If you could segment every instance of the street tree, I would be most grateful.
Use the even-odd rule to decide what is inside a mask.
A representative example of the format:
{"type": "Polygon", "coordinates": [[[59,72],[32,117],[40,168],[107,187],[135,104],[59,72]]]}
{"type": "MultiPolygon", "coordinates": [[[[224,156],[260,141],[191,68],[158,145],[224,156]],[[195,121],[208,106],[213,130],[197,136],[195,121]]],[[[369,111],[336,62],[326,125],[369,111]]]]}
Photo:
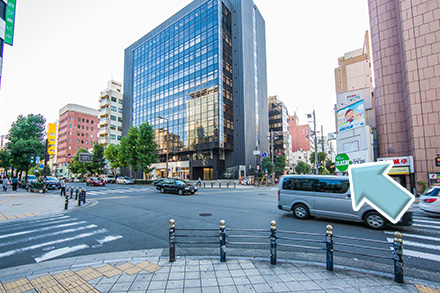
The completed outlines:
{"type": "Polygon", "coordinates": [[[334,174],[335,172],[335,163],[328,159],[325,162],[325,167],[329,175],[330,174],[334,174]]]}
{"type": "Polygon", "coordinates": [[[90,173],[103,174],[104,168],[106,164],[104,156],[104,145],[97,142],[96,141],[93,145],[93,152],[91,166],[92,172],[90,173]]]}
{"type": "Polygon", "coordinates": [[[282,176],[284,173],[286,165],[286,158],[284,154],[282,154],[277,156],[276,155],[275,164],[274,162],[275,173],[277,177],[282,176]]]}
{"type": "Polygon", "coordinates": [[[80,148],[75,155],[72,160],[68,165],[68,167],[69,171],[73,174],[79,174],[84,175],[88,173],[92,173],[93,169],[90,162],[79,162],[79,154],[82,153],[89,153],[87,149],[83,148],[80,148]]]}
{"type": "MultiPolygon", "coordinates": [[[[321,165],[320,166],[319,169],[319,173],[321,174],[325,173],[325,161],[327,157],[327,154],[324,152],[318,152],[318,159],[317,164],[321,165]]],[[[310,155],[310,162],[313,164],[315,164],[315,152],[312,152],[310,155]]]]}
{"type": "Polygon", "coordinates": [[[308,164],[304,162],[300,161],[300,163],[299,161],[296,167],[295,165],[295,172],[298,174],[309,174],[311,170],[311,166],[308,164]]]}
{"type": "Polygon", "coordinates": [[[272,174],[274,169],[274,165],[271,160],[271,158],[267,157],[265,158],[263,158],[262,162],[261,167],[263,171],[267,170],[268,174],[272,174]]]}
{"type": "Polygon", "coordinates": [[[8,169],[11,168],[10,157],[11,159],[10,152],[8,149],[0,149],[0,168],[3,168],[5,171],[6,176],[8,173],[8,169]]]}
{"type": "Polygon", "coordinates": [[[119,168],[124,167],[121,162],[121,145],[117,145],[111,144],[105,148],[104,155],[105,158],[108,162],[112,170],[113,175],[115,176],[116,174],[116,169],[119,168]]]}

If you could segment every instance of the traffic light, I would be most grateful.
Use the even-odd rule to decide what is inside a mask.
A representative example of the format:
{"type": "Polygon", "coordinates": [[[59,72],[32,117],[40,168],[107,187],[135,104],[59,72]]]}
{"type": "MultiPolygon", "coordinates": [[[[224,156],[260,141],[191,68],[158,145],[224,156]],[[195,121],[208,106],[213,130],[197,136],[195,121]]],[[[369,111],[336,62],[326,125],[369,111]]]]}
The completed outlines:
{"type": "Polygon", "coordinates": [[[435,163],[436,167],[440,167],[440,158],[438,155],[435,159],[435,163]]]}
{"type": "Polygon", "coordinates": [[[34,156],[31,156],[30,159],[30,163],[33,164],[34,162],[34,156]]]}

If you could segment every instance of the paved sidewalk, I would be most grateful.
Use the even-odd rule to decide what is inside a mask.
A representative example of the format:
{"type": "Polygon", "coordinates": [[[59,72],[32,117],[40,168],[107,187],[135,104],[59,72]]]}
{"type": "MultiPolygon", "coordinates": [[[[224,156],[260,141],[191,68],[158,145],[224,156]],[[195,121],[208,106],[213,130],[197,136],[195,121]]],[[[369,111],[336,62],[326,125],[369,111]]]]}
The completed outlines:
{"type": "MultiPolygon", "coordinates": [[[[394,283],[392,276],[357,270],[349,270],[336,266],[333,272],[327,271],[324,266],[299,261],[285,262],[279,261],[277,265],[270,265],[268,260],[229,257],[226,263],[220,262],[218,258],[202,257],[178,257],[172,264],[168,260],[166,248],[91,255],[78,257],[58,259],[0,270],[0,293],[11,292],[315,292],[440,292],[440,284],[408,280],[403,284],[394,283]]],[[[59,190],[48,193],[30,193],[20,190],[0,193],[0,223],[6,223],[17,218],[56,213],[64,210],[64,197],[59,197],[59,190]]],[[[69,204],[69,211],[81,208],[72,200],[69,204]]]]}

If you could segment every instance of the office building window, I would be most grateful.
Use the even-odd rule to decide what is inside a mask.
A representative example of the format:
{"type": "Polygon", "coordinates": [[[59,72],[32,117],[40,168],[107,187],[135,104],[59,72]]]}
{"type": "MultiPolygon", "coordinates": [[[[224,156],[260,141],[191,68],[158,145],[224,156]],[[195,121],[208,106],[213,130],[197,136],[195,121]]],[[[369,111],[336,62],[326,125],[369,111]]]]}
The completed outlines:
{"type": "Polygon", "coordinates": [[[111,111],[112,111],[116,112],[117,110],[118,109],[114,106],[111,106],[111,111]]]}
{"type": "Polygon", "coordinates": [[[72,124],[69,124],[69,128],[72,128],[72,124]]]}
{"type": "Polygon", "coordinates": [[[113,102],[117,102],[117,98],[115,97],[111,97],[111,101],[113,102]]]}
{"type": "Polygon", "coordinates": [[[111,115],[110,118],[112,121],[116,121],[116,116],[111,115]]]}

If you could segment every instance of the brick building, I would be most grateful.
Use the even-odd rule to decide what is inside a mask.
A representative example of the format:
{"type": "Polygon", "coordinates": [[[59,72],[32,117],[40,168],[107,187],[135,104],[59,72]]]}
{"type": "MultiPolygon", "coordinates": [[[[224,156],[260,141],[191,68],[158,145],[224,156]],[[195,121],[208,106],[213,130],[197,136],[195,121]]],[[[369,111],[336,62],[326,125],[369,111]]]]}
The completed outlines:
{"type": "Polygon", "coordinates": [[[69,177],[66,165],[73,160],[72,159],[80,148],[91,149],[94,143],[98,141],[98,125],[99,121],[98,116],[98,110],[74,104],[68,104],[59,110],[59,122],[57,154],[57,165],[56,176],[60,176],[69,177]]]}

